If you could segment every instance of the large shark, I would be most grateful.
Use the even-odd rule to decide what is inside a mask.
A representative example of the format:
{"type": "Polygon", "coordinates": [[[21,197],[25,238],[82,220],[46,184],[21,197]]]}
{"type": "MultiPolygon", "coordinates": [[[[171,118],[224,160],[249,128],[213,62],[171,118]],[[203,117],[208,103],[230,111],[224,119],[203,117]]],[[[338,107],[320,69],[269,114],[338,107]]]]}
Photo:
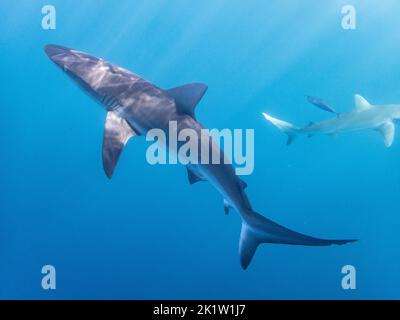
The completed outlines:
{"type": "Polygon", "coordinates": [[[393,143],[395,134],[395,123],[400,120],[400,105],[393,104],[389,105],[371,105],[366,99],[359,95],[355,95],[355,108],[352,112],[346,113],[341,113],[335,118],[315,123],[311,123],[305,127],[299,127],[285,121],[273,117],[263,112],[264,118],[288,135],[287,145],[291,144],[298,135],[303,134],[310,137],[316,134],[324,134],[333,136],[342,133],[368,129],[372,129],[380,133],[383,137],[386,147],[390,147],[393,143]]]}
{"type": "MultiPolygon", "coordinates": [[[[194,83],[167,90],[162,89],[134,74],[118,66],[82,52],[55,45],[49,45],[44,48],[49,58],[77,83],[80,87],[97,101],[107,112],[104,134],[103,147],[103,164],[107,176],[111,177],[119,157],[128,140],[136,136],[146,135],[148,131],[155,128],[163,130],[168,136],[169,121],[176,121],[178,131],[189,128],[199,132],[204,127],[196,120],[194,109],[208,88],[205,84],[194,83]]],[[[311,237],[288,229],[276,223],[253,211],[245,192],[246,185],[235,173],[234,166],[225,162],[221,161],[217,164],[187,164],[188,176],[191,184],[206,179],[220,192],[224,199],[225,209],[233,208],[242,216],[242,226],[239,247],[240,260],[243,270],[247,268],[259,244],[264,243],[272,243],[314,246],[342,245],[354,240],[328,240],[311,237]]],[[[208,154],[212,155],[219,146],[209,135],[204,139],[204,134],[199,136],[199,143],[210,149],[208,154]]],[[[221,157],[225,157],[220,151],[221,157]]]]}

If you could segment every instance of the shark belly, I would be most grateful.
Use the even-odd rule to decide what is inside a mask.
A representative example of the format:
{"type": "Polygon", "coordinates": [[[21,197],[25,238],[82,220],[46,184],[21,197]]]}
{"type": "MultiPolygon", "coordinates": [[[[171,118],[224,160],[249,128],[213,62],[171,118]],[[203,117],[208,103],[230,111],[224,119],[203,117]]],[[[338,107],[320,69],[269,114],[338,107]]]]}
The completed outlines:
{"type": "Polygon", "coordinates": [[[128,91],[123,92],[122,96],[117,99],[121,102],[113,111],[126,120],[138,134],[145,135],[150,129],[160,129],[167,133],[169,121],[176,120],[179,118],[176,112],[176,107],[173,100],[164,94],[162,90],[154,86],[140,84],[132,86],[128,91]]]}
{"type": "Polygon", "coordinates": [[[361,112],[357,111],[346,114],[342,114],[337,118],[324,121],[310,126],[305,128],[303,132],[309,133],[313,133],[334,134],[350,132],[368,129],[372,129],[376,128],[380,126],[387,121],[387,117],[383,114],[376,113],[374,109],[361,112]]]}

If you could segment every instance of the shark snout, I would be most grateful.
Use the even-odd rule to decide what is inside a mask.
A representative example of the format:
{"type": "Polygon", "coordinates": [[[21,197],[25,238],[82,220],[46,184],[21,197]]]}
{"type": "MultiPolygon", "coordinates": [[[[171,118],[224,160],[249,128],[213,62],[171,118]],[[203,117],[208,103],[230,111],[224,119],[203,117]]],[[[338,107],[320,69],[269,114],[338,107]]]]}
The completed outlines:
{"type": "Polygon", "coordinates": [[[103,79],[105,70],[103,66],[103,61],[100,59],[83,52],[58,45],[49,44],[44,47],[44,50],[47,56],[77,84],[87,93],[97,100],[101,100],[104,99],[104,93],[98,92],[100,82],[99,80],[103,79]]]}
{"type": "Polygon", "coordinates": [[[68,57],[71,57],[72,53],[70,49],[57,45],[45,45],[44,50],[47,55],[50,59],[51,60],[60,67],[64,69],[66,62],[70,60],[68,57]]]}
{"type": "Polygon", "coordinates": [[[66,48],[58,45],[54,45],[50,44],[51,45],[46,45],[44,48],[44,50],[50,59],[53,59],[54,56],[61,54],[63,54],[69,51],[70,50],[66,48]]]}
{"type": "Polygon", "coordinates": [[[58,66],[65,71],[74,75],[80,78],[84,79],[86,74],[98,65],[100,61],[100,59],[89,55],[83,52],[78,51],[65,47],[58,45],[49,44],[44,47],[44,50],[48,57],[58,66]]]}
{"type": "Polygon", "coordinates": [[[62,46],[56,45],[47,45],[43,48],[45,52],[50,59],[52,61],[59,67],[64,71],[69,73],[70,72],[75,73],[78,69],[80,63],[85,60],[74,50],[62,46]]]}

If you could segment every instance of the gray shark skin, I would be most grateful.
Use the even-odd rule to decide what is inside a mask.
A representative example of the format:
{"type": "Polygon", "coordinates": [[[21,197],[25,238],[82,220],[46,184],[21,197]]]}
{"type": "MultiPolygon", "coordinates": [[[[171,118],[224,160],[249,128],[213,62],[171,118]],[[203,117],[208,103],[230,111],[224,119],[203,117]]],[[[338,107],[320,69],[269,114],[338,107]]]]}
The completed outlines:
{"type": "MultiPolygon", "coordinates": [[[[195,118],[194,109],[206,91],[207,86],[203,84],[190,84],[167,90],[162,89],[134,74],[120,67],[82,52],[55,45],[47,45],[45,51],[49,58],[77,83],[80,87],[97,101],[107,112],[103,144],[103,163],[106,174],[110,179],[120,154],[128,140],[133,137],[144,135],[151,129],[157,128],[163,130],[168,137],[169,121],[176,121],[178,131],[189,128],[199,132],[203,127],[195,118]]],[[[290,230],[273,222],[253,211],[245,192],[246,184],[236,176],[235,171],[232,165],[221,162],[220,164],[191,164],[187,166],[190,184],[204,180],[208,181],[223,195],[226,213],[230,207],[234,209],[242,216],[242,227],[239,246],[240,261],[243,269],[247,268],[259,244],[264,243],[273,243],[315,246],[341,245],[354,240],[325,240],[304,235],[290,230]]],[[[210,156],[215,149],[221,147],[208,136],[203,135],[198,144],[208,147],[210,156]]],[[[225,156],[220,152],[221,159],[225,156]]]]}
{"type": "Polygon", "coordinates": [[[395,124],[400,120],[400,105],[393,104],[389,105],[371,105],[366,99],[359,95],[355,95],[355,108],[352,112],[346,113],[340,113],[337,118],[327,120],[316,123],[311,123],[307,126],[302,128],[294,125],[285,121],[280,120],[271,116],[266,113],[263,114],[267,121],[268,121],[288,135],[287,145],[291,144],[298,135],[304,134],[310,137],[316,134],[324,134],[332,136],[342,133],[370,129],[377,131],[383,136],[385,146],[388,147],[392,146],[395,135],[395,124]]]}

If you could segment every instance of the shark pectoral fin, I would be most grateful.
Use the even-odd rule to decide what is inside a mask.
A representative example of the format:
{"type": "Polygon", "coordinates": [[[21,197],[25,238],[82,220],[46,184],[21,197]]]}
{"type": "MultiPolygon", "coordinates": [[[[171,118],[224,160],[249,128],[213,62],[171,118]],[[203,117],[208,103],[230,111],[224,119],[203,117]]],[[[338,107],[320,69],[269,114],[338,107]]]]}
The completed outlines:
{"type": "Polygon", "coordinates": [[[384,142],[386,147],[390,147],[393,143],[395,134],[395,126],[393,122],[391,121],[389,121],[385,123],[378,128],[376,129],[383,135],[384,139],[384,142]]]}
{"type": "Polygon", "coordinates": [[[129,125],[126,120],[120,117],[114,112],[108,112],[107,114],[104,131],[103,144],[102,154],[103,162],[103,166],[106,174],[108,178],[111,178],[121,153],[124,147],[130,138],[137,135],[133,129],[129,125]]]}
{"type": "Polygon", "coordinates": [[[196,106],[199,102],[205,93],[208,87],[206,84],[196,83],[191,83],[193,84],[188,84],[164,91],[168,94],[167,95],[174,99],[178,110],[182,113],[187,114],[194,117],[194,110],[196,106]]]}
{"type": "Polygon", "coordinates": [[[355,95],[355,106],[358,111],[363,111],[372,107],[372,105],[364,98],[360,95],[355,95]]]}
{"type": "Polygon", "coordinates": [[[190,184],[193,184],[200,181],[205,181],[205,179],[199,174],[193,170],[188,167],[187,166],[188,179],[190,184]]]}

